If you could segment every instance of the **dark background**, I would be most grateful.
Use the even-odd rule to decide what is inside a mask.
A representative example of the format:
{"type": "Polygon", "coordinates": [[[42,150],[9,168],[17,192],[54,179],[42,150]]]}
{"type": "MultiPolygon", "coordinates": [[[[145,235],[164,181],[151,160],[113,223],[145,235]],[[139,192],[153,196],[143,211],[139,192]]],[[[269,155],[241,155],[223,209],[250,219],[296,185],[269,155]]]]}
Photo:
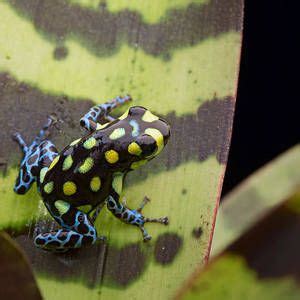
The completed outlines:
{"type": "Polygon", "coordinates": [[[232,140],[222,194],[224,195],[254,171],[281,153],[300,141],[300,123],[299,94],[296,90],[300,85],[299,68],[295,65],[300,55],[296,45],[300,40],[300,17],[296,6],[292,6],[290,1],[260,1],[250,0],[245,2],[244,32],[240,74],[232,140]]]}

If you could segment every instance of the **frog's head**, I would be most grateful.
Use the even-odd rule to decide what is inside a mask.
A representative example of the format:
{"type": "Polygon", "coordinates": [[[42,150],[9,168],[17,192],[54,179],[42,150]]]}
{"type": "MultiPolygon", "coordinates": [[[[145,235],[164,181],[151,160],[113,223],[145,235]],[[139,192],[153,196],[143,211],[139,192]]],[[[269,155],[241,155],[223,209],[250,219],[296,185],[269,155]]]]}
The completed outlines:
{"type": "Polygon", "coordinates": [[[94,149],[94,151],[102,156],[103,150],[105,153],[105,158],[114,172],[117,170],[122,172],[122,171],[135,169],[143,165],[158,155],[163,149],[167,143],[170,136],[170,126],[166,121],[153,114],[145,108],[140,106],[136,106],[130,108],[119,118],[109,123],[99,126],[96,133],[96,138],[100,140],[99,149],[94,149]]]}
{"type": "Polygon", "coordinates": [[[163,149],[167,143],[170,136],[170,127],[168,123],[164,120],[153,114],[145,108],[140,106],[132,107],[118,119],[123,120],[131,127],[131,138],[126,146],[127,150],[130,155],[132,159],[131,169],[135,169],[144,164],[158,155],[163,149]]]}

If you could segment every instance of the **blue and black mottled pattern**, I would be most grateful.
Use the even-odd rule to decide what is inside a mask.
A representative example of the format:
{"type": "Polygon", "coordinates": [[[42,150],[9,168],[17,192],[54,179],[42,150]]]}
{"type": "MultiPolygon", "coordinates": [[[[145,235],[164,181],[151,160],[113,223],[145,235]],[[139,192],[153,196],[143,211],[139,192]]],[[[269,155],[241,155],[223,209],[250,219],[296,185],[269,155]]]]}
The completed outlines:
{"type": "Polygon", "coordinates": [[[130,96],[127,96],[123,97],[118,97],[112,100],[101,105],[97,105],[91,108],[87,114],[82,118],[80,120],[80,125],[90,131],[96,130],[97,124],[97,120],[102,119],[106,120],[106,121],[110,122],[115,120],[114,118],[108,115],[113,109],[131,100],[130,96]]]}
{"type": "Polygon", "coordinates": [[[15,138],[23,149],[24,157],[21,163],[20,173],[15,186],[15,191],[20,194],[24,194],[30,187],[32,182],[36,181],[44,202],[49,212],[62,228],[58,230],[39,234],[35,239],[36,246],[46,250],[62,252],[74,248],[91,245],[104,237],[97,237],[97,233],[93,224],[104,204],[118,218],[123,222],[137,226],[141,231],[145,241],[152,239],[144,227],[146,222],[156,222],[168,225],[168,217],[151,219],[143,216],[142,209],[147,202],[145,199],[137,210],[132,210],[120,201],[124,178],[128,172],[141,166],[159,154],[166,144],[170,135],[170,129],[167,122],[154,115],[146,109],[138,106],[132,107],[116,120],[108,115],[111,110],[118,106],[131,100],[130,96],[118,97],[104,104],[95,106],[80,120],[80,124],[88,130],[88,135],[72,142],[59,153],[53,144],[48,138],[50,126],[54,123],[50,117],[47,123],[29,147],[18,133],[15,138]],[[90,210],[87,214],[79,209],[84,205],[90,205],[90,210]],[[105,120],[104,124],[97,123],[100,119],[105,120]],[[90,213],[96,211],[91,218],[90,213]]]}
{"type": "Polygon", "coordinates": [[[39,234],[35,239],[35,244],[39,247],[43,248],[47,250],[61,251],[62,252],[71,248],[79,248],[83,246],[88,245],[94,244],[97,240],[97,234],[96,230],[93,225],[90,221],[87,215],[80,211],[75,208],[70,207],[70,208],[67,214],[60,215],[60,213],[53,207],[47,207],[49,211],[51,211],[54,218],[64,229],[54,231],[47,233],[39,234]]]}
{"type": "Polygon", "coordinates": [[[53,160],[58,154],[57,149],[51,141],[45,139],[48,134],[49,129],[53,123],[53,119],[49,118],[47,123],[40,132],[29,147],[26,144],[19,133],[14,134],[14,139],[18,142],[24,154],[24,157],[21,162],[19,173],[14,189],[15,192],[19,194],[25,194],[29,189],[34,181],[38,181],[37,176],[39,175],[41,167],[48,167],[53,160]]]}

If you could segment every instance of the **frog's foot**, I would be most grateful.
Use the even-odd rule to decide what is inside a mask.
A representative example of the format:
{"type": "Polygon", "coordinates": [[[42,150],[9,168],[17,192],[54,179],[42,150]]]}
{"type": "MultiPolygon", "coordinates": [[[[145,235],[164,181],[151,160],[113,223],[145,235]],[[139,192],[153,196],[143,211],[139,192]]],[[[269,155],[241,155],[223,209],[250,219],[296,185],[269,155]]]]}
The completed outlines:
{"type": "Polygon", "coordinates": [[[49,130],[52,125],[56,122],[53,117],[49,117],[47,122],[31,144],[27,146],[20,133],[15,133],[13,137],[16,142],[21,146],[24,156],[21,162],[19,174],[15,184],[14,191],[19,194],[25,194],[29,189],[34,181],[38,180],[41,169],[50,165],[54,158],[58,155],[57,150],[52,142],[46,139],[49,134],[49,130]]]}
{"type": "MultiPolygon", "coordinates": [[[[168,226],[169,220],[167,216],[164,217],[158,218],[150,218],[144,217],[144,221],[145,223],[148,222],[160,223],[168,226]]],[[[146,204],[150,202],[150,199],[146,196],[145,196],[139,207],[138,207],[136,211],[141,214],[142,211],[146,204]]]]}
{"type": "Polygon", "coordinates": [[[15,140],[19,145],[24,153],[26,153],[28,149],[28,148],[20,133],[17,132],[13,134],[13,140],[15,140]]]}
{"type": "Polygon", "coordinates": [[[143,240],[146,242],[150,240],[151,240],[152,237],[148,233],[144,227],[144,224],[148,222],[158,223],[166,225],[170,224],[169,223],[168,217],[155,218],[151,218],[145,217],[141,214],[143,209],[146,204],[150,202],[150,200],[146,195],[143,200],[137,210],[136,209],[138,219],[138,223],[141,224],[139,227],[141,231],[143,236],[143,240]]]}
{"type": "Polygon", "coordinates": [[[164,225],[168,225],[169,223],[168,217],[154,218],[148,218],[141,215],[141,221],[139,221],[139,224],[141,225],[138,225],[141,231],[143,236],[143,240],[146,242],[152,239],[151,235],[149,235],[144,226],[145,223],[150,222],[159,223],[164,225]]]}
{"type": "Polygon", "coordinates": [[[134,225],[139,227],[142,233],[144,242],[151,240],[151,236],[148,233],[144,227],[145,223],[150,222],[160,223],[161,224],[168,225],[169,222],[168,217],[156,218],[148,218],[142,215],[142,210],[146,204],[150,201],[148,197],[145,197],[139,207],[135,210],[127,208],[126,203],[124,206],[124,199],[122,204],[114,198],[115,197],[110,196],[107,202],[107,206],[110,211],[118,218],[124,222],[129,224],[134,225]]]}
{"type": "Polygon", "coordinates": [[[39,133],[35,138],[32,144],[33,145],[38,145],[44,140],[48,138],[49,136],[51,132],[50,132],[52,127],[60,121],[55,115],[50,115],[49,117],[48,115],[47,121],[42,128],[39,133]]]}
{"type": "Polygon", "coordinates": [[[148,233],[144,226],[146,224],[144,223],[151,222],[159,223],[161,224],[168,225],[169,223],[168,217],[156,218],[148,218],[138,213],[137,212],[135,220],[131,224],[137,225],[140,229],[142,233],[144,242],[150,241],[152,237],[148,233]]]}
{"type": "Polygon", "coordinates": [[[20,146],[22,150],[25,154],[31,154],[27,152],[33,152],[34,149],[44,140],[50,135],[50,128],[54,125],[59,121],[54,115],[50,115],[52,116],[49,116],[46,123],[42,128],[39,133],[34,139],[30,146],[27,146],[25,142],[20,133],[17,132],[13,134],[13,138],[20,146]]]}

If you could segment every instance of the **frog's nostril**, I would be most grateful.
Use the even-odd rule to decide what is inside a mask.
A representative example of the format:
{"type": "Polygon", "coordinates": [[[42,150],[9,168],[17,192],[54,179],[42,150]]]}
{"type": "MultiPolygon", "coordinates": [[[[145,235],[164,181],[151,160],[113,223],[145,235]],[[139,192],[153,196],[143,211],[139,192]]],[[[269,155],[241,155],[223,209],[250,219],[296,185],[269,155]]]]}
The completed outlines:
{"type": "Polygon", "coordinates": [[[164,144],[166,145],[170,137],[170,129],[168,128],[167,132],[164,136],[164,144]]]}
{"type": "Polygon", "coordinates": [[[161,132],[164,138],[165,143],[165,145],[168,140],[170,136],[170,127],[169,125],[165,120],[161,119],[162,124],[161,127],[161,132]]]}

